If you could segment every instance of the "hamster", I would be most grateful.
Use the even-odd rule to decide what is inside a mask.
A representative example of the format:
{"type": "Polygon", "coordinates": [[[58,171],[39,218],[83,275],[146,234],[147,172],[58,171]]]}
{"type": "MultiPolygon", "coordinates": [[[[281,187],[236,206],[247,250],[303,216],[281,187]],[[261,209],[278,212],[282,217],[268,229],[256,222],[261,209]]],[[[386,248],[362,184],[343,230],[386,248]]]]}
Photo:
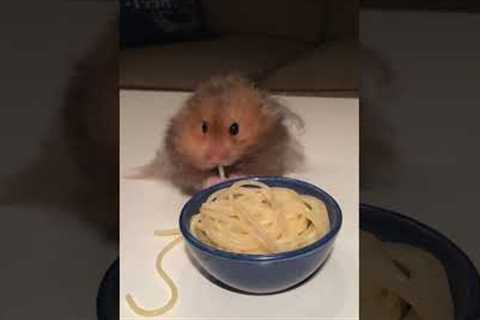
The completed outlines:
{"type": "Polygon", "coordinates": [[[301,146],[291,133],[289,124],[293,124],[299,128],[304,126],[302,119],[266,92],[257,88],[244,77],[238,75],[215,76],[200,85],[180,109],[170,120],[165,136],[163,146],[151,162],[139,170],[137,177],[155,177],[170,181],[184,192],[189,194],[221,181],[217,170],[219,166],[223,167],[228,178],[259,175],[281,176],[296,169],[303,161],[303,151],[301,146]]]}

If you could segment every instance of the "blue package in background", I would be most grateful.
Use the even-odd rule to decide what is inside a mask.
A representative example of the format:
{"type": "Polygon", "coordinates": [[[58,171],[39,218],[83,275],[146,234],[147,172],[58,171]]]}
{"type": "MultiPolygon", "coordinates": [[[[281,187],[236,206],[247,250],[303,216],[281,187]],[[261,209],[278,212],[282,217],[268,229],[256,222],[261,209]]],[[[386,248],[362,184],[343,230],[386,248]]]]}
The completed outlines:
{"type": "Polygon", "coordinates": [[[205,35],[204,24],[200,4],[197,0],[120,0],[120,43],[121,47],[131,47],[169,43],[177,41],[196,39],[205,35]]]}

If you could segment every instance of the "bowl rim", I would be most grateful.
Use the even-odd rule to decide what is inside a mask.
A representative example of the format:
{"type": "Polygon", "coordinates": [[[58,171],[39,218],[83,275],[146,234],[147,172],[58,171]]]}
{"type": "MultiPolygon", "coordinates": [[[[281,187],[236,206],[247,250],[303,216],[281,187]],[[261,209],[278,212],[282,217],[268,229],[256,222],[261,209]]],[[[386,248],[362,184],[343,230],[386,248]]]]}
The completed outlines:
{"type": "Polygon", "coordinates": [[[255,262],[275,261],[295,259],[299,257],[313,253],[317,249],[323,246],[336,237],[341,228],[343,221],[342,211],[336,200],[328,193],[322,189],[308,182],[294,178],[274,176],[248,176],[240,178],[228,180],[214,185],[200,191],[193,195],[184,205],[181,210],[179,221],[180,231],[189,244],[209,255],[231,260],[255,262]],[[225,188],[240,180],[253,180],[268,183],[268,181],[281,181],[291,183],[299,184],[309,188],[318,193],[322,194],[324,202],[328,209],[332,209],[333,214],[337,216],[337,222],[324,236],[312,243],[304,247],[295,250],[266,255],[244,254],[228,252],[223,250],[217,249],[206,244],[197,239],[190,231],[188,226],[184,223],[187,212],[187,208],[194,202],[206,194],[211,194],[216,191],[225,188]]]}

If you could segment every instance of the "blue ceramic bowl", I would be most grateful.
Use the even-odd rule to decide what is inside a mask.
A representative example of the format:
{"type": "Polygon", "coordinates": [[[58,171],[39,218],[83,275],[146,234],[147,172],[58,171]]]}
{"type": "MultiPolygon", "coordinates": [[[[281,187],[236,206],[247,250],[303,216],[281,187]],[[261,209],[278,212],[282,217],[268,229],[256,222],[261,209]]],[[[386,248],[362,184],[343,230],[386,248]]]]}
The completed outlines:
{"type": "Polygon", "coordinates": [[[331,226],[330,231],[322,238],[308,246],[294,251],[271,255],[255,255],[231,253],[216,249],[199,241],[189,230],[191,217],[199,212],[201,206],[211,194],[219,190],[230,186],[239,179],[224,182],[213,186],[197,193],[186,203],[181,212],[180,219],[180,229],[186,241],[186,248],[194,263],[211,278],[213,277],[220,285],[246,293],[261,294],[268,294],[286,290],[299,284],[308,278],[321,267],[329,255],[342,223],[342,216],[340,207],[334,199],[324,191],[309,183],[294,179],[281,177],[254,177],[253,179],[271,186],[290,188],[301,194],[306,194],[319,198],[326,204],[331,226]]]}
{"type": "Polygon", "coordinates": [[[406,243],[425,250],[431,253],[443,263],[449,280],[450,288],[455,308],[455,319],[461,320],[480,319],[480,277],[472,262],[454,243],[438,232],[431,228],[419,222],[398,213],[369,205],[360,205],[360,226],[362,230],[370,232],[374,234],[382,240],[386,241],[406,243]]]}

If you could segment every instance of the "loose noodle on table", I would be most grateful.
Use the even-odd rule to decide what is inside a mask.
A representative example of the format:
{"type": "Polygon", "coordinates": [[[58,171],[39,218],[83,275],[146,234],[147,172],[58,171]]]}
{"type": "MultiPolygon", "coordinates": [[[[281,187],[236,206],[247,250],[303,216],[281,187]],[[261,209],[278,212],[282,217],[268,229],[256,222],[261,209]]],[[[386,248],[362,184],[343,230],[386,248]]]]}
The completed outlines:
{"type": "MultiPolygon", "coordinates": [[[[290,189],[278,187],[271,187],[261,182],[250,180],[235,182],[231,187],[214,192],[201,207],[199,213],[192,217],[190,229],[193,235],[203,242],[207,244],[223,250],[237,253],[256,254],[273,254],[297,249],[308,245],[319,239],[329,231],[330,226],[327,209],[324,203],[315,197],[300,194],[290,189]]],[[[166,254],[181,242],[182,238],[177,236],[181,233],[177,229],[155,231],[156,236],[165,236],[178,235],[158,254],[156,265],[158,274],[168,285],[171,293],[170,298],[164,306],[154,309],[146,309],[138,305],[129,293],[126,297],[127,303],[131,310],[138,315],[146,317],[155,317],[164,314],[173,308],[178,299],[178,289],[174,282],[163,269],[162,262],[166,254]]]]}

